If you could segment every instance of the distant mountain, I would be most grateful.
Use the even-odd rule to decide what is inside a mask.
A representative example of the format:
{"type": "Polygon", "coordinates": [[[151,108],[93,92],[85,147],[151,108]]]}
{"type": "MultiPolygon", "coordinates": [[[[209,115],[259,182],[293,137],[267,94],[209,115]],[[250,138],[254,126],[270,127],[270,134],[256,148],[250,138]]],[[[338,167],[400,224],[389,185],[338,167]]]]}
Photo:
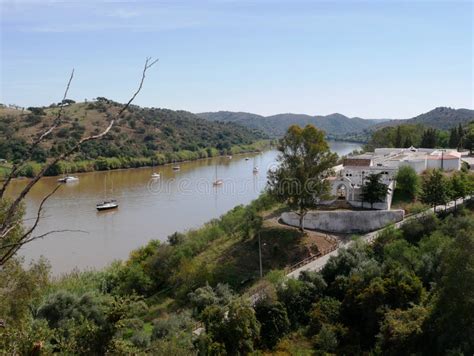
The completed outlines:
{"type": "Polygon", "coordinates": [[[390,120],[390,121],[381,123],[374,127],[376,129],[389,126],[396,126],[402,124],[421,124],[425,126],[443,130],[447,130],[460,124],[464,125],[474,120],[474,110],[464,109],[455,109],[447,107],[438,107],[430,111],[409,119],[401,120],[390,120]]]}
{"type": "Polygon", "coordinates": [[[326,116],[313,116],[302,114],[295,114],[289,113],[270,116],[263,116],[255,114],[243,112],[239,112],[220,111],[218,112],[209,112],[196,114],[200,117],[212,121],[232,122],[253,129],[262,131],[271,137],[282,137],[289,127],[294,124],[301,126],[312,124],[325,131],[328,136],[334,138],[340,138],[355,133],[362,132],[371,127],[387,120],[383,119],[364,119],[356,117],[350,118],[338,113],[331,114],[326,116]]]}

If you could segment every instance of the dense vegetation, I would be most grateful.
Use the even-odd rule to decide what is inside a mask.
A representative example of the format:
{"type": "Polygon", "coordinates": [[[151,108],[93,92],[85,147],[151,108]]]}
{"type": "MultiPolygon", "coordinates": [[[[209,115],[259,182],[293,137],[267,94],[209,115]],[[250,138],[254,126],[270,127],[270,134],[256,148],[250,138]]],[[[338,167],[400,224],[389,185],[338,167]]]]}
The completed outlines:
{"type": "Polygon", "coordinates": [[[381,123],[377,125],[377,128],[388,126],[397,126],[401,124],[417,125],[420,124],[423,126],[446,131],[452,128],[457,127],[460,125],[465,125],[474,120],[474,110],[464,109],[455,109],[447,107],[438,107],[430,111],[419,115],[410,119],[404,120],[392,120],[381,123]]]}
{"type": "MultiPolygon", "coordinates": [[[[74,156],[68,166],[69,172],[102,169],[124,168],[201,158],[223,154],[250,151],[262,148],[254,144],[266,137],[261,133],[232,123],[210,122],[199,118],[189,112],[132,106],[106,136],[101,140],[86,142],[74,156]]],[[[120,109],[121,105],[105,98],[99,98],[95,102],[85,103],[68,103],[64,108],[64,124],[55,130],[50,139],[34,151],[32,164],[22,172],[27,175],[33,169],[37,169],[36,163],[41,163],[52,157],[56,157],[73,145],[76,141],[85,135],[99,133],[107,126],[109,119],[120,109]]],[[[30,108],[26,111],[4,108],[0,108],[0,158],[12,161],[20,159],[25,155],[33,138],[53,121],[59,107],[54,105],[46,108],[30,108]]]]}
{"type": "Polygon", "coordinates": [[[379,123],[384,120],[370,120],[358,118],[350,118],[340,114],[333,114],[325,116],[313,116],[301,114],[280,114],[266,117],[249,113],[220,111],[213,113],[201,113],[196,115],[211,121],[232,122],[253,129],[257,129],[274,138],[278,138],[283,136],[291,125],[297,125],[303,127],[309,124],[313,125],[326,132],[328,137],[334,139],[344,139],[346,135],[351,135],[355,132],[361,132],[379,123]]]}
{"type": "MultiPolygon", "coordinates": [[[[465,126],[470,122],[474,120],[474,111],[466,109],[456,109],[440,107],[410,119],[402,120],[373,119],[349,118],[340,114],[333,114],[325,116],[314,116],[298,114],[281,114],[266,117],[249,113],[223,111],[197,114],[201,117],[213,121],[233,122],[254,129],[258,129],[265,133],[271,137],[282,137],[290,126],[295,124],[304,127],[309,123],[326,132],[328,138],[342,140],[351,140],[357,142],[367,142],[373,132],[377,132],[386,127],[393,127],[401,125],[408,125],[415,130],[422,128],[423,131],[429,128],[439,130],[439,132],[446,132],[461,125],[465,126]]],[[[403,137],[401,144],[405,144],[405,140],[409,139],[414,145],[418,137],[413,137],[412,134],[403,137]]],[[[447,138],[446,133],[443,137],[447,138]]]]}
{"type": "Polygon", "coordinates": [[[304,354],[360,354],[366,352],[381,354],[440,354],[452,353],[470,355],[474,350],[474,273],[474,214],[472,207],[441,218],[430,215],[405,224],[401,230],[389,228],[370,245],[358,242],[348,249],[344,249],[319,272],[303,273],[299,279],[288,279],[279,271],[268,272],[257,288],[248,293],[258,293],[258,301],[253,305],[242,293],[246,288],[249,264],[255,277],[258,268],[256,259],[248,259],[249,248],[244,247],[255,232],[246,230],[248,220],[257,221],[252,227],[258,229],[259,221],[251,217],[274,204],[268,197],[263,197],[248,207],[240,207],[196,231],[171,235],[166,243],[152,242],[131,254],[129,260],[97,272],[75,272],[57,279],[50,279],[47,264],[43,259],[24,270],[17,260],[12,260],[0,273],[0,309],[6,326],[0,329],[0,348],[28,354],[41,341],[42,351],[78,354],[139,353],[184,355],[193,354],[245,354],[259,349],[304,354]]]}
{"type": "MultiPolygon", "coordinates": [[[[267,193],[247,206],[239,206],[198,229],[170,235],[166,242],[153,241],[131,253],[127,262],[118,261],[100,271],[73,272],[58,278],[51,278],[47,262],[43,258],[26,268],[19,257],[7,260],[0,270],[0,351],[12,354],[59,354],[100,355],[107,354],[236,355],[268,353],[310,355],[338,354],[439,355],[471,355],[474,351],[474,206],[472,199],[452,212],[427,213],[413,217],[398,229],[387,227],[369,244],[355,237],[349,248],[341,248],[337,256],[331,257],[320,272],[302,272],[298,279],[286,277],[287,267],[308,257],[305,232],[279,225],[273,218],[288,207],[274,201],[275,194],[267,193]],[[264,277],[259,279],[259,258],[265,262],[264,277]]],[[[448,200],[472,194],[474,190],[473,175],[463,171],[448,175],[437,170],[426,172],[420,180],[409,167],[400,171],[397,177],[398,191],[410,200],[419,199],[428,205],[445,204],[448,200]]],[[[302,169],[301,160],[328,162],[332,160],[321,131],[311,127],[300,129],[293,128],[281,143],[283,154],[291,147],[304,155],[288,155],[288,172],[302,169]]],[[[22,224],[12,224],[0,249],[9,249],[23,232],[22,224]]],[[[10,202],[3,198],[0,205],[0,221],[4,219],[10,202]]],[[[319,181],[325,174],[325,163],[311,173],[319,181]]],[[[21,222],[23,211],[19,210],[14,221],[21,222]]],[[[366,184],[379,185],[378,176],[366,184]]]]}
{"type": "Polygon", "coordinates": [[[372,132],[371,136],[366,147],[367,151],[379,147],[390,147],[407,148],[411,146],[427,148],[448,148],[474,150],[474,120],[464,126],[460,124],[447,131],[427,127],[420,124],[402,124],[398,126],[391,126],[382,128],[372,132]]]}

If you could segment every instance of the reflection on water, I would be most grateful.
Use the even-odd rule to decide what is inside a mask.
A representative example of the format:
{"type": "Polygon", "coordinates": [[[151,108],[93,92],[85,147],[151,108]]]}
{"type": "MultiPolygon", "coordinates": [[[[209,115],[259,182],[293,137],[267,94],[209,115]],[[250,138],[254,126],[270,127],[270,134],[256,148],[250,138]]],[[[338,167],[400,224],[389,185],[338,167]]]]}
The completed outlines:
{"type": "MultiPolygon", "coordinates": [[[[165,240],[171,233],[197,227],[209,220],[217,217],[239,204],[246,204],[257,197],[266,186],[266,173],[276,162],[277,151],[267,151],[261,154],[247,155],[251,158],[246,161],[245,156],[223,157],[183,163],[179,171],[174,171],[170,165],[159,167],[78,174],[79,182],[65,184],[47,203],[44,209],[44,216],[35,233],[40,234],[48,231],[65,229],[86,231],[55,234],[42,240],[35,241],[22,249],[21,253],[29,259],[43,255],[50,260],[54,273],[69,271],[74,268],[103,267],[115,259],[124,259],[134,249],[145,244],[151,239],[165,240]],[[98,212],[95,207],[97,203],[108,198],[118,199],[119,209],[98,212]],[[160,179],[152,179],[151,174],[157,170],[161,175],[160,179]],[[212,184],[218,178],[225,182],[217,187],[212,184]],[[255,166],[259,167],[259,173],[252,173],[255,166]]],[[[27,218],[32,216],[41,200],[57,183],[57,177],[42,178],[27,197],[27,218]]],[[[331,142],[332,149],[341,155],[357,149],[360,145],[349,143],[331,142]]],[[[27,180],[17,180],[12,185],[11,193],[18,192],[25,184],[27,180]]]]}

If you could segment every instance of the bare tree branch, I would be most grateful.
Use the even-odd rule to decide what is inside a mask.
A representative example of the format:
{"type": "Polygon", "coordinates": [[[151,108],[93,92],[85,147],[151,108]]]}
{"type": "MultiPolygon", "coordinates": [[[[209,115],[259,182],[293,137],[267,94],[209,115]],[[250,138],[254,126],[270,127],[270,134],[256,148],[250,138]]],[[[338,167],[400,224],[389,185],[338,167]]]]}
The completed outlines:
{"type": "MultiPolygon", "coordinates": [[[[23,189],[5,212],[4,219],[0,228],[0,241],[5,238],[12,229],[11,227],[15,214],[23,200],[33,187],[45,174],[48,170],[60,161],[71,155],[75,151],[85,142],[101,138],[108,133],[115,123],[128,108],[142,89],[147,70],[157,63],[158,59],[154,60],[147,58],[144,65],[140,82],[138,87],[129,100],[108,124],[104,131],[96,135],[90,135],[79,140],[74,146],[45,165],[38,174],[34,177],[29,182],[23,189]]],[[[17,241],[16,247],[11,246],[9,250],[0,260],[1,267],[8,259],[12,257],[21,246],[35,239],[44,237],[54,232],[47,233],[33,238],[28,238],[32,233],[38,224],[41,217],[41,211],[44,204],[59,188],[58,185],[51,193],[44,197],[38,209],[34,225],[17,241]]],[[[56,128],[60,125],[63,110],[61,106],[56,119],[52,126],[41,135],[34,143],[30,151],[34,150],[34,145],[38,144],[56,128]]],[[[12,171],[0,191],[0,199],[1,199],[9,183],[18,170],[17,168],[14,175],[12,171]]],[[[71,83],[74,74],[73,70],[67,85],[63,100],[65,99],[71,83]]],[[[0,245],[0,248],[5,248],[5,245],[0,245]]]]}
{"type": "MultiPolygon", "coordinates": [[[[57,115],[52,125],[31,144],[30,148],[24,158],[19,162],[13,165],[12,169],[0,190],[0,199],[2,198],[7,188],[11,181],[17,174],[28,160],[30,160],[33,154],[34,149],[55,129],[61,124],[62,120],[63,106],[61,105],[57,115]]],[[[66,99],[72,80],[74,76],[74,70],[73,68],[68,81],[66,87],[61,104],[66,99]]]]}
{"type": "MultiPolygon", "coordinates": [[[[36,228],[40,220],[43,207],[45,203],[61,186],[57,185],[52,191],[43,198],[38,208],[34,224],[24,233],[23,233],[21,237],[17,239],[16,243],[6,244],[1,244],[2,250],[9,247],[9,250],[3,254],[7,256],[14,254],[27,240],[30,235],[36,228]]],[[[3,256],[0,259],[0,265],[2,264],[3,256]]],[[[1,235],[4,237],[4,234],[1,235]]]]}
{"type": "Polygon", "coordinates": [[[17,252],[22,246],[35,240],[44,238],[52,234],[68,232],[68,233],[73,232],[77,232],[81,233],[88,234],[89,232],[83,230],[69,229],[62,229],[60,230],[52,230],[40,235],[35,236],[21,242],[12,243],[10,244],[2,245],[2,248],[9,248],[9,251],[3,255],[0,259],[0,267],[17,252]]]}

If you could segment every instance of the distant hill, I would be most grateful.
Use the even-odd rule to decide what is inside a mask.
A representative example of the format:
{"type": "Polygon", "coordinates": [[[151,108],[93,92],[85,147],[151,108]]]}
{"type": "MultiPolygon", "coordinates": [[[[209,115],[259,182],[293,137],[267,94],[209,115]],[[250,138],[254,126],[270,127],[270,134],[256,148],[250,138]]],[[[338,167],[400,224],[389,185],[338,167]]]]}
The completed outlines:
{"type": "MultiPolygon", "coordinates": [[[[170,161],[172,154],[184,151],[194,153],[200,157],[206,154],[206,150],[212,149],[224,152],[235,146],[248,145],[267,137],[263,133],[229,122],[211,122],[186,111],[176,111],[158,108],[143,108],[136,106],[131,106],[104,139],[88,142],[83,145],[78,155],[80,159],[95,159],[99,157],[152,157],[157,154],[166,154],[170,161]]],[[[64,108],[64,122],[41,148],[36,160],[40,161],[58,154],[73,141],[85,135],[101,132],[110,120],[121,108],[120,104],[104,98],[98,101],[84,103],[72,103],[64,108]]],[[[21,157],[27,142],[50,125],[59,108],[54,105],[49,107],[33,108],[29,110],[21,110],[13,108],[0,107],[0,157],[10,160],[21,157]]]]}
{"type": "Polygon", "coordinates": [[[447,130],[460,124],[464,125],[474,120],[474,110],[464,109],[455,109],[447,107],[438,107],[430,111],[409,119],[403,120],[392,120],[381,123],[374,127],[376,129],[389,126],[396,126],[402,124],[421,124],[425,126],[443,130],[447,130]]]}
{"type": "Polygon", "coordinates": [[[364,119],[356,117],[350,118],[338,113],[325,116],[313,116],[302,114],[279,114],[271,116],[263,116],[251,113],[239,112],[220,111],[218,112],[209,112],[196,114],[200,117],[212,121],[233,122],[247,127],[253,129],[261,130],[271,137],[282,137],[289,127],[294,124],[301,126],[312,124],[325,131],[330,138],[342,138],[350,134],[362,132],[371,127],[385,121],[384,119],[378,120],[364,119]]]}

